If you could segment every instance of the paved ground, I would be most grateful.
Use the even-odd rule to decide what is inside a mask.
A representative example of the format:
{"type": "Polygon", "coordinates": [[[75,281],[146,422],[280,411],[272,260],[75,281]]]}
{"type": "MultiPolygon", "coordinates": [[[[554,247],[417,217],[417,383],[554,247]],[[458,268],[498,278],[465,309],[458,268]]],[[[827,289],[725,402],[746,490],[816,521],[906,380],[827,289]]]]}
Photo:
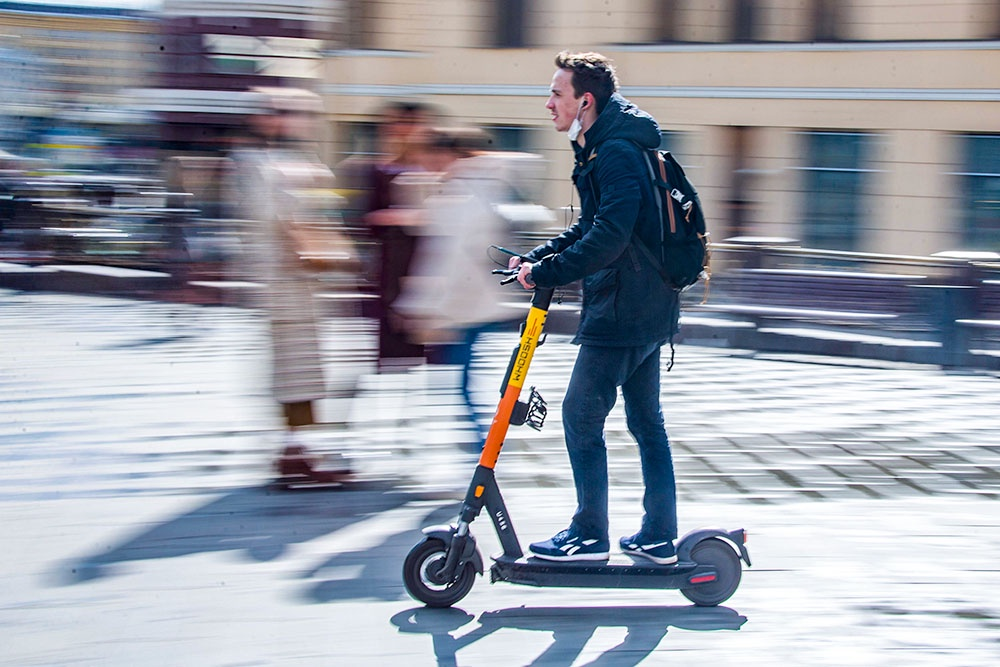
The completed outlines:
{"type": "MultiPolygon", "coordinates": [[[[473,464],[447,369],[422,368],[403,375],[370,375],[371,325],[360,319],[330,320],[325,331],[333,393],[358,385],[356,398],[327,400],[322,415],[333,424],[311,435],[314,445],[351,456],[363,480],[350,490],[278,494],[265,488],[270,458],[281,442],[267,390],[265,329],[253,311],[2,290],[0,299],[0,501],[5,547],[0,553],[0,625],[4,639],[0,665],[256,665],[261,664],[564,665],[711,664],[734,665],[993,665],[1000,654],[1000,570],[993,555],[1000,550],[1000,466],[995,373],[944,373],[934,367],[861,363],[684,346],[664,384],[664,400],[680,481],[681,525],[747,526],[754,566],[727,607],[694,609],[676,592],[543,590],[480,582],[456,609],[424,610],[405,595],[398,568],[423,525],[449,520],[473,464]]],[[[512,430],[497,472],[524,542],[562,529],[573,504],[559,427],[561,394],[574,348],[555,336],[539,352],[529,378],[549,401],[549,422],[541,432],[512,430]]],[[[615,534],[633,531],[641,490],[636,480],[637,460],[618,407],[609,422],[615,534]]],[[[499,333],[481,345],[477,390],[485,403],[493,400],[513,339],[499,333]]],[[[485,554],[497,547],[486,524],[475,527],[485,554]]]]}

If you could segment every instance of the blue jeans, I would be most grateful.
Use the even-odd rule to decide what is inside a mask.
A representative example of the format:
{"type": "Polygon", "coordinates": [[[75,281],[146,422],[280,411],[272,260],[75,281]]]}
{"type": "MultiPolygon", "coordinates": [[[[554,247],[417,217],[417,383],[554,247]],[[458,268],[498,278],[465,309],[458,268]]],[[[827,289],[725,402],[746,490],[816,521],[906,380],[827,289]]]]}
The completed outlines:
{"type": "Polygon", "coordinates": [[[471,389],[471,373],[475,343],[480,335],[497,330],[500,326],[495,323],[485,323],[456,330],[457,342],[434,347],[431,356],[432,363],[458,365],[462,367],[460,385],[463,401],[467,409],[467,416],[475,427],[481,446],[485,444],[485,440],[489,426],[482,426],[477,418],[477,410],[471,389]]]}
{"type": "Polygon", "coordinates": [[[676,495],[673,462],[660,403],[660,343],[636,347],[605,347],[581,345],[563,403],[563,423],[566,442],[576,488],[578,506],[572,520],[573,528],[589,537],[607,538],[608,534],[608,468],[604,429],[605,421],[617,399],[617,388],[621,386],[628,429],[638,443],[644,485],[642,531],[647,536],[658,539],[677,539],[676,495]]]}

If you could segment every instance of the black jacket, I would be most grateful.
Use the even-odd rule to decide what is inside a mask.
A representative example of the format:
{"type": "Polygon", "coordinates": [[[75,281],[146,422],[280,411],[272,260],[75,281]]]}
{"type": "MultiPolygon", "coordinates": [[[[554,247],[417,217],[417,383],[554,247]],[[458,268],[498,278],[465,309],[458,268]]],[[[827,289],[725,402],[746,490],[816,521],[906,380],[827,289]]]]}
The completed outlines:
{"type": "Polygon", "coordinates": [[[534,249],[526,256],[536,263],[531,271],[534,282],[541,287],[556,287],[583,279],[583,305],[579,327],[574,342],[607,346],[635,346],[667,341],[677,330],[679,314],[678,294],[665,284],[657,271],[635,245],[633,235],[638,235],[651,249],[659,246],[661,220],[655,204],[653,187],[643,151],[659,147],[660,133],[656,120],[616,93],[585,135],[585,149],[573,142],[576,158],[573,179],[580,197],[580,215],[576,223],[561,235],[534,249]]]}

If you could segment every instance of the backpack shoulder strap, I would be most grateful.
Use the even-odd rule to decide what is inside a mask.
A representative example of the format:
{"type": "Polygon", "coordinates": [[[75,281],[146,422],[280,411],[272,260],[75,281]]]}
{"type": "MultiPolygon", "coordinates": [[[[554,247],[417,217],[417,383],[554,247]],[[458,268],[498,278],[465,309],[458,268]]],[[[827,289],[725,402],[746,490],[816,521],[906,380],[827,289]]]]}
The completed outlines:
{"type": "Polygon", "coordinates": [[[670,195],[671,187],[667,179],[666,168],[665,163],[667,159],[674,160],[669,152],[659,151],[655,152],[664,194],[663,200],[667,207],[668,215],[669,219],[670,233],[675,234],[677,230],[675,215],[672,203],[670,200],[670,195]]]}

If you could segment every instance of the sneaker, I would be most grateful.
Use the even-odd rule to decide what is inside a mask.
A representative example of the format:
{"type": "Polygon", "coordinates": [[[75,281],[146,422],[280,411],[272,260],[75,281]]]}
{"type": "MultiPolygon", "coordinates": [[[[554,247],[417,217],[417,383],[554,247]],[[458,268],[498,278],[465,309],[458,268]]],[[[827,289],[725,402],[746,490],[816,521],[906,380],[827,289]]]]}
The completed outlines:
{"type": "Polygon", "coordinates": [[[560,532],[550,539],[543,542],[533,543],[529,546],[531,552],[539,558],[556,561],[605,561],[609,559],[610,553],[610,547],[607,539],[587,538],[571,528],[560,532]]]}
{"type": "Polygon", "coordinates": [[[629,537],[622,537],[619,542],[621,550],[625,555],[642,557],[661,565],[668,565],[678,562],[673,541],[668,539],[660,540],[647,539],[641,532],[629,537]]]}

